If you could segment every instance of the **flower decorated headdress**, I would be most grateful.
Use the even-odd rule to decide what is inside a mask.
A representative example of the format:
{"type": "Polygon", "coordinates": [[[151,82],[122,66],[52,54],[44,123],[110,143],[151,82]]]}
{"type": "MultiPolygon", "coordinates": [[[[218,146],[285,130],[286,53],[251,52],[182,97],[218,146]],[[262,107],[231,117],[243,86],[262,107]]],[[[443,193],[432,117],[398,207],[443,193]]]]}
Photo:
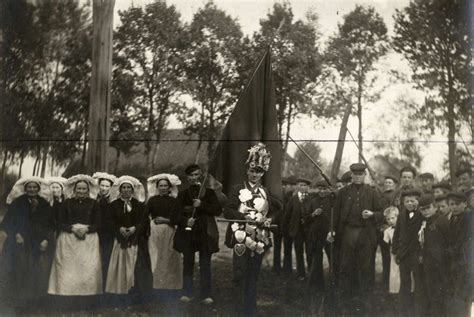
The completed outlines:
{"type": "Polygon", "coordinates": [[[261,143],[257,143],[259,144],[253,146],[248,150],[249,154],[248,158],[245,164],[249,166],[251,168],[259,168],[266,172],[269,169],[271,156],[269,151],[266,148],[265,144],[261,143]]]}
{"type": "Polygon", "coordinates": [[[93,199],[95,199],[98,193],[98,188],[97,184],[93,178],[91,176],[83,174],[79,174],[73,176],[69,178],[65,184],[64,190],[64,194],[66,198],[70,198],[74,197],[74,192],[75,186],[78,182],[82,181],[87,183],[89,187],[89,197],[93,199]]]}
{"type": "Polygon", "coordinates": [[[40,188],[38,195],[46,199],[49,199],[50,192],[49,189],[48,182],[44,179],[37,177],[27,177],[23,178],[20,178],[14,185],[12,189],[8,195],[6,201],[7,204],[11,204],[15,199],[22,195],[26,193],[25,190],[26,184],[33,182],[38,184],[40,188]]]}
{"type": "Polygon", "coordinates": [[[103,172],[95,172],[92,177],[94,179],[98,182],[99,184],[100,180],[104,179],[110,181],[112,186],[116,184],[117,180],[117,177],[113,175],[103,172]]]}
{"type": "Polygon", "coordinates": [[[167,174],[165,173],[161,174],[155,175],[147,179],[148,198],[158,195],[158,190],[156,185],[158,181],[165,179],[169,181],[171,185],[171,191],[170,196],[174,197],[176,198],[178,194],[178,190],[177,186],[181,185],[181,181],[180,181],[179,177],[173,174],[167,174]]]}
{"type": "Polygon", "coordinates": [[[119,177],[116,181],[114,186],[112,187],[110,192],[110,196],[112,200],[117,198],[120,197],[120,189],[121,185],[126,184],[130,184],[133,188],[133,192],[132,197],[136,199],[141,202],[144,202],[146,197],[145,196],[145,190],[143,185],[139,180],[134,177],[126,175],[119,177]]]}

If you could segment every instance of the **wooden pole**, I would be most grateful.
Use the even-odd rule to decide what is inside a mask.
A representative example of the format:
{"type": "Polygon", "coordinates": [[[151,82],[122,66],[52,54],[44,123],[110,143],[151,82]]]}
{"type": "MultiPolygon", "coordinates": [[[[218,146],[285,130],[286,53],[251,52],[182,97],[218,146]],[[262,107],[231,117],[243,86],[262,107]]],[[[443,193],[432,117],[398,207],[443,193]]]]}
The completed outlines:
{"type": "Polygon", "coordinates": [[[92,70],[88,130],[88,145],[86,161],[86,172],[91,173],[97,171],[108,171],[108,145],[110,126],[111,85],[112,55],[113,15],[115,0],[93,0],[93,37],[92,70]]]}
{"type": "Polygon", "coordinates": [[[336,183],[336,182],[340,167],[342,158],[346,135],[348,122],[352,108],[352,106],[349,102],[344,113],[339,134],[337,147],[333,163],[331,170],[331,175],[330,175],[332,183],[336,183]]]}

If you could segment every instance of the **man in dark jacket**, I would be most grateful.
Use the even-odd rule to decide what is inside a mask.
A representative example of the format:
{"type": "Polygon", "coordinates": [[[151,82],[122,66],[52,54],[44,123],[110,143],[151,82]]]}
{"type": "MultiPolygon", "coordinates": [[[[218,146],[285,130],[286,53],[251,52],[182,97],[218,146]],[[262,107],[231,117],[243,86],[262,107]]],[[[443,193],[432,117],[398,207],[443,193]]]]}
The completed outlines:
{"type": "Polygon", "coordinates": [[[458,192],[448,193],[448,199],[452,215],[450,221],[450,254],[451,266],[449,271],[451,283],[448,310],[448,316],[471,316],[471,307],[473,287],[473,267],[472,262],[473,256],[473,213],[467,210],[467,201],[464,193],[458,192]]]}
{"type": "Polygon", "coordinates": [[[317,192],[311,202],[311,213],[307,213],[305,217],[305,223],[308,229],[307,242],[310,248],[312,263],[309,275],[309,284],[311,288],[322,293],[325,290],[323,260],[323,249],[330,262],[332,255],[330,251],[330,246],[326,239],[327,234],[330,230],[331,222],[331,214],[335,199],[334,194],[330,192],[328,184],[324,179],[316,183],[317,192]]]}
{"type": "Polygon", "coordinates": [[[306,257],[308,269],[311,267],[311,252],[309,246],[306,242],[307,233],[309,228],[305,223],[307,216],[311,214],[314,209],[310,207],[313,196],[308,193],[310,182],[309,180],[303,178],[299,178],[296,185],[297,193],[291,197],[285,207],[283,229],[294,242],[297,268],[297,274],[299,279],[304,279],[306,275],[304,260],[304,253],[306,253],[306,257]]]}
{"type": "Polygon", "coordinates": [[[350,165],[352,176],[352,183],[339,191],[337,195],[334,207],[334,216],[335,232],[329,232],[327,238],[329,242],[334,242],[334,238],[338,239],[341,247],[340,252],[340,265],[339,285],[341,297],[340,302],[348,306],[351,293],[355,294],[356,300],[358,300],[362,310],[368,311],[371,300],[373,281],[373,269],[372,260],[376,244],[376,237],[377,223],[382,221],[383,216],[381,211],[382,207],[380,198],[377,190],[368,185],[364,184],[366,173],[366,165],[359,163],[350,165]],[[359,281],[353,282],[355,275],[359,281]],[[358,289],[352,289],[356,285],[358,289]]]}
{"type": "Polygon", "coordinates": [[[182,216],[175,235],[174,248],[183,254],[183,295],[180,299],[185,302],[189,302],[192,298],[193,286],[193,277],[195,257],[195,253],[199,251],[200,282],[201,290],[200,298],[204,304],[212,304],[213,300],[211,296],[211,257],[213,253],[218,252],[218,239],[219,235],[216,222],[214,217],[222,214],[222,208],[214,191],[202,184],[202,171],[199,165],[194,164],[187,167],[185,171],[190,186],[179,193],[178,198],[183,209],[181,214],[182,216]]]}

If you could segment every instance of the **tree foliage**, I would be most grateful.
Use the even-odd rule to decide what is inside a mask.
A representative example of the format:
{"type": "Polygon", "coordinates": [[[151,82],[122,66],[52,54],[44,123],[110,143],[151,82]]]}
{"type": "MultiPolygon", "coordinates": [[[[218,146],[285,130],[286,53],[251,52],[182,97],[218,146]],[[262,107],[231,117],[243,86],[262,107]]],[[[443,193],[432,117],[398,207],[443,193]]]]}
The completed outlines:
{"type": "Polygon", "coordinates": [[[158,143],[171,115],[179,105],[178,98],[181,92],[183,79],[183,56],[182,52],[183,46],[182,38],[183,32],[183,25],[180,19],[180,15],[174,6],[169,6],[164,2],[152,2],[143,7],[132,7],[125,11],[119,12],[121,23],[114,35],[115,68],[115,78],[128,75],[135,88],[128,92],[133,93],[134,116],[133,120],[145,131],[147,162],[148,172],[152,172],[157,153],[158,143]]]}
{"type": "Polygon", "coordinates": [[[432,129],[436,127],[447,128],[448,134],[450,173],[453,179],[456,168],[456,151],[455,136],[462,124],[468,122],[470,117],[469,94],[469,69],[471,41],[469,34],[469,2],[461,0],[435,0],[431,1],[411,1],[407,7],[401,10],[397,10],[395,16],[395,32],[393,43],[395,50],[403,54],[410,63],[413,72],[412,77],[417,86],[426,93],[426,102],[417,112],[418,118],[426,119],[426,127],[432,129]]]}
{"type": "Polygon", "coordinates": [[[242,33],[238,22],[210,1],[205,6],[196,12],[187,30],[187,49],[185,57],[186,86],[185,90],[192,97],[193,102],[183,109],[179,117],[180,122],[184,124],[186,135],[197,135],[199,139],[198,151],[203,140],[209,140],[208,156],[212,155],[214,147],[214,140],[219,138],[220,132],[230,113],[238,95],[241,84],[241,79],[237,70],[238,60],[241,50],[242,33]]]}

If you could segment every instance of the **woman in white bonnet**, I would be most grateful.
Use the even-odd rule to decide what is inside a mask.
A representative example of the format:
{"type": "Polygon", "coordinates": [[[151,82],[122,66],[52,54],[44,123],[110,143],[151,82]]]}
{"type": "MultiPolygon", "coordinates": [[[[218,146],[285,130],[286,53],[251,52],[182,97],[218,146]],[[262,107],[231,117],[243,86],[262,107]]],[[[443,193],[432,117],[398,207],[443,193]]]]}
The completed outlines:
{"type": "Polygon", "coordinates": [[[48,194],[48,185],[45,180],[35,177],[18,179],[7,198],[8,209],[3,219],[1,228],[7,235],[0,257],[0,296],[8,301],[8,296],[13,302],[13,306],[31,309],[42,302],[47,291],[49,271],[54,239],[53,228],[54,221],[51,207],[47,200],[48,194]]]}
{"type": "Polygon", "coordinates": [[[168,290],[167,294],[177,295],[177,293],[182,287],[182,259],[181,254],[174,250],[173,243],[175,233],[180,217],[180,209],[178,201],[176,198],[178,193],[177,186],[182,183],[176,175],[168,174],[159,174],[148,179],[148,192],[150,197],[146,205],[147,213],[150,218],[150,224],[151,230],[149,242],[149,248],[153,278],[153,289],[168,290]],[[172,294],[175,289],[176,294],[172,294]]]}
{"type": "MultiPolygon", "coordinates": [[[[96,189],[95,183],[91,176],[79,174],[69,178],[66,184],[66,195],[68,197],[60,209],[58,225],[60,232],[58,237],[56,250],[50,277],[48,293],[52,295],[73,296],[86,296],[102,294],[102,275],[99,242],[97,231],[100,225],[100,216],[98,204],[95,199],[96,189]]],[[[74,304],[78,305],[83,303],[78,297],[74,304]]]]}

